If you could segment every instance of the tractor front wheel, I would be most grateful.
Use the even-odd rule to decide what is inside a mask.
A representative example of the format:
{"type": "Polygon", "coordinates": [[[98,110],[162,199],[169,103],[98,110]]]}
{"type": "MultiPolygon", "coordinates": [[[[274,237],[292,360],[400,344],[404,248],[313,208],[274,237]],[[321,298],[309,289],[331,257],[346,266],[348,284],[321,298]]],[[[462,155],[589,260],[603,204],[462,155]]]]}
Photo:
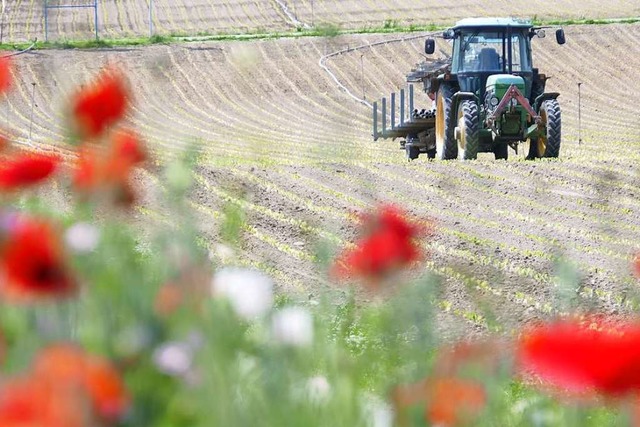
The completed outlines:
{"type": "Polygon", "coordinates": [[[531,138],[528,159],[547,157],[558,158],[561,141],[561,112],[559,104],[557,100],[552,99],[544,101],[541,105],[539,113],[541,120],[540,124],[542,131],[540,135],[536,138],[531,138]]]}
{"type": "Polygon", "coordinates": [[[420,149],[410,144],[411,145],[406,145],[406,147],[405,148],[408,160],[411,161],[417,159],[418,159],[420,153],[420,149]]]}
{"type": "Polygon", "coordinates": [[[494,151],[494,155],[496,160],[507,160],[508,158],[508,147],[509,147],[507,143],[500,143],[496,145],[495,144],[493,151],[494,151]]]}
{"type": "Polygon", "coordinates": [[[475,102],[469,100],[465,100],[460,103],[458,110],[458,120],[457,127],[455,131],[455,137],[457,145],[458,158],[466,160],[476,160],[479,146],[479,125],[478,108],[475,102]]]}

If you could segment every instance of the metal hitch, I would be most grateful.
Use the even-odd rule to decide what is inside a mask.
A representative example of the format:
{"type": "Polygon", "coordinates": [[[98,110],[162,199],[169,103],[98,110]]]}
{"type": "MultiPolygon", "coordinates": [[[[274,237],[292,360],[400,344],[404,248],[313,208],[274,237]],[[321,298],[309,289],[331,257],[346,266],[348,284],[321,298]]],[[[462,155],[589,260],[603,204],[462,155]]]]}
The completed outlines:
{"type": "Polygon", "coordinates": [[[488,127],[493,128],[494,124],[498,117],[507,107],[512,99],[515,99],[518,103],[524,107],[526,111],[530,114],[536,124],[539,125],[541,121],[540,117],[533,109],[524,95],[519,90],[513,83],[509,88],[496,108],[487,118],[486,121],[488,127]]]}

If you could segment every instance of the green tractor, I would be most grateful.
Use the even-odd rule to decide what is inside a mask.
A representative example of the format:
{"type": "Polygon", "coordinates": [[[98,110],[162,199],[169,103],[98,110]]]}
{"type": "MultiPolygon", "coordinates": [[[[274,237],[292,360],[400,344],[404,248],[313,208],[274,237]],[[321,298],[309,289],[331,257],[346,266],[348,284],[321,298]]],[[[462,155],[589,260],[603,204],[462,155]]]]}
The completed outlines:
{"type": "MultiPolygon", "coordinates": [[[[427,61],[406,77],[409,82],[421,82],[429,98],[435,102],[435,110],[413,110],[413,92],[410,93],[410,117],[406,120],[402,104],[400,126],[394,123],[394,95],[392,95],[391,129],[386,129],[386,104],[383,98],[383,129],[379,134],[377,128],[377,105],[374,106],[374,137],[402,137],[401,148],[405,149],[409,159],[416,159],[420,153],[426,153],[429,158],[476,160],[478,152],[493,152],[496,159],[507,159],[510,146],[517,152],[519,143],[530,140],[528,158],[558,157],[561,143],[561,111],[557,100],[559,93],[545,93],[546,76],[532,66],[531,41],[534,37],[544,37],[544,28],[533,26],[530,21],[508,18],[474,18],[462,20],[442,34],[443,38],[452,41],[452,54],[446,61],[427,61]]],[[[432,55],[435,51],[435,40],[429,37],[425,43],[425,54],[432,55]]],[[[557,29],[556,40],[558,44],[565,44],[564,30],[557,29]]]]}

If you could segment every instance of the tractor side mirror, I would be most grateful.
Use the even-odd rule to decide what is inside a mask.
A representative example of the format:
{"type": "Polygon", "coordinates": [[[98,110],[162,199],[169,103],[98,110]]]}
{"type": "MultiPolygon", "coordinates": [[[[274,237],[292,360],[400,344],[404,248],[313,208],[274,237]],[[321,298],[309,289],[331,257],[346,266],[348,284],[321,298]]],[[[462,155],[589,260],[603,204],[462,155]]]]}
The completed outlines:
{"type": "Polygon", "coordinates": [[[563,29],[561,28],[557,30],[556,31],[556,40],[559,45],[562,45],[566,43],[565,34],[563,29]]]}
{"type": "Polygon", "coordinates": [[[435,51],[435,40],[431,38],[427,38],[425,42],[425,53],[429,55],[433,54],[435,51]]]}

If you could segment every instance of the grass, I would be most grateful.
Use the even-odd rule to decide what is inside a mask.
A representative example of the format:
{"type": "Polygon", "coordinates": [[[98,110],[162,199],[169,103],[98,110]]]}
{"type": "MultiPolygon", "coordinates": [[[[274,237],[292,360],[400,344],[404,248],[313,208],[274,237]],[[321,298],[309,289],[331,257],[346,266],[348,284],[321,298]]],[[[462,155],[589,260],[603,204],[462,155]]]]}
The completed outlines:
{"type": "MultiPolygon", "coordinates": [[[[196,41],[246,41],[288,38],[313,37],[334,37],[342,35],[429,32],[434,32],[447,29],[451,25],[419,24],[402,25],[394,20],[385,20],[381,26],[368,26],[352,29],[342,29],[335,24],[321,23],[309,29],[299,27],[294,30],[283,32],[266,32],[259,28],[256,32],[236,33],[215,33],[199,32],[195,34],[173,33],[166,35],[157,34],[150,37],[118,38],[104,38],[85,40],[36,41],[34,49],[93,49],[140,46],[145,46],[157,44],[176,43],[196,41]]],[[[534,17],[532,21],[534,26],[604,25],[615,24],[634,24],[640,22],[640,17],[609,19],[593,19],[543,20],[534,17]]],[[[15,50],[23,50],[31,46],[32,42],[22,42],[18,43],[0,43],[0,51],[15,50]]]]}
{"type": "Polygon", "coordinates": [[[584,25],[598,25],[621,24],[632,24],[640,22],[640,17],[630,17],[628,18],[621,18],[599,19],[593,19],[587,18],[579,19],[557,20],[540,20],[536,18],[533,19],[533,24],[537,26],[542,26],[546,25],[559,26],[584,25]]]}

